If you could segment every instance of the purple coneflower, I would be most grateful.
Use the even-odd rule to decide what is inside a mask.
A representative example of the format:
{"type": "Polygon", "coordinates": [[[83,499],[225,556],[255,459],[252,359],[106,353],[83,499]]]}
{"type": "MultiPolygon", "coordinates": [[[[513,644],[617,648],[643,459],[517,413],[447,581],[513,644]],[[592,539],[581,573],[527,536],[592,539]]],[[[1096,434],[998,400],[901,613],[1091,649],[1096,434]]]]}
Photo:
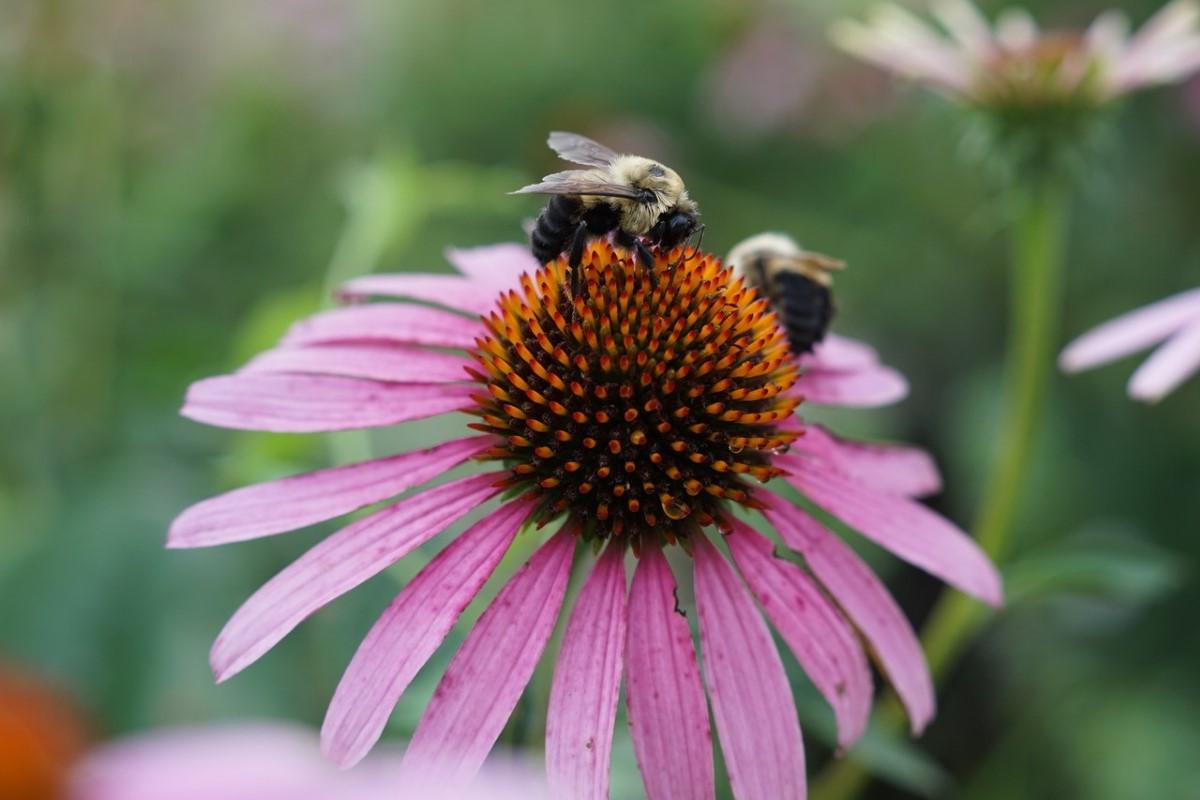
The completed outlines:
{"type": "Polygon", "coordinates": [[[970,105],[988,108],[1033,108],[1063,106],[1096,106],[1143,87],[1178,81],[1200,68],[1200,6],[1193,0],[1176,0],[1162,9],[1131,38],[1128,19],[1118,11],[1105,12],[1083,33],[1042,32],[1027,12],[1014,8],[1003,13],[994,27],[969,0],[938,0],[931,8],[944,33],[893,2],[878,6],[869,22],[840,21],[833,29],[834,39],[843,49],[894,72],[930,85],[970,105]]]}
{"type": "Polygon", "coordinates": [[[505,245],[450,253],[462,275],[380,275],[350,282],[346,296],[380,295],[432,302],[463,313],[406,302],[370,303],[325,312],[296,324],[279,345],[234,374],[202,380],[190,388],[183,414],[212,425],[265,431],[312,432],[383,426],[453,412],[472,414],[476,434],[423,450],[291,477],[234,491],[190,507],[172,524],[169,546],[196,547],[256,538],[311,525],[393,497],[475,458],[489,468],[390,503],[326,538],[267,583],[239,609],[216,640],[210,660],[219,681],[253,663],[314,611],[382,571],[489,501],[500,502],[450,543],[400,592],[361,644],[334,695],[322,732],[325,751],[342,766],[358,762],[377,741],[397,701],[486,581],[527,523],[553,531],[497,595],[456,652],[414,732],[405,758],[436,767],[447,783],[469,780],[492,748],[529,681],[559,616],[574,560],[591,565],[568,620],[554,672],[547,722],[546,761],[553,797],[605,798],[620,683],[624,679],[633,744],[649,798],[712,797],[714,781],[708,694],[735,795],[740,798],[803,797],[805,789],[804,749],[789,684],[766,621],[770,621],[836,712],[841,746],[853,744],[866,725],[873,692],[864,641],[908,709],[914,732],[923,729],[935,710],[932,685],[918,642],[894,600],[861,559],[817,517],[761,484],[781,477],[821,510],[910,562],[992,605],[1002,602],[1000,579],[989,561],[963,532],[913,499],[940,486],[932,460],[916,449],[848,442],[793,416],[801,400],[842,404],[887,403],[905,392],[903,380],[864,345],[833,336],[798,363],[764,301],[710,255],[661,254],[651,273],[600,242],[585,253],[582,296],[569,299],[564,262],[539,267],[523,247],[505,245]],[[679,607],[668,550],[692,567],[703,669],[702,681],[688,618],[679,607]],[[766,522],[806,566],[775,555],[780,546],[744,520],[766,522]]]}
{"type": "Polygon", "coordinates": [[[1129,396],[1147,402],[1158,402],[1200,368],[1200,289],[1193,289],[1110,320],[1073,341],[1061,354],[1059,364],[1064,371],[1072,373],[1103,365],[1162,343],[1149,359],[1135,371],[1128,385],[1129,396]]]}

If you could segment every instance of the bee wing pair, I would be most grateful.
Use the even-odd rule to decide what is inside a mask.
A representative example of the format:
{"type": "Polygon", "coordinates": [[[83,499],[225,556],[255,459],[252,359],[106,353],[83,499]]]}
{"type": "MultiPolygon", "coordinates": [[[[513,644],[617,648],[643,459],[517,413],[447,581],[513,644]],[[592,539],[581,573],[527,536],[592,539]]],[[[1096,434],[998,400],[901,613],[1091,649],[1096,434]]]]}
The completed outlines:
{"type": "MultiPolygon", "coordinates": [[[[607,180],[595,169],[567,170],[545,176],[541,182],[523,187],[511,194],[583,195],[638,199],[642,194],[633,187],[607,180]]],[[[573,163],[596,168],[605,168],[619,158],[619,154],[591,139],[574,133],[555,131],[549,135],[548,144],[563,159],[573,163]]]]}

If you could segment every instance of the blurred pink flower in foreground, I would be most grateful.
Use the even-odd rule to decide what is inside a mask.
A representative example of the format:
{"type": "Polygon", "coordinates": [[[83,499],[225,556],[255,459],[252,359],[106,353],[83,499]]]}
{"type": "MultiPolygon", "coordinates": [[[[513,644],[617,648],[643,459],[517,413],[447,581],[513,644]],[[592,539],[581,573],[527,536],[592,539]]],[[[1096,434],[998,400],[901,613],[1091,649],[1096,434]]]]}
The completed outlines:
{"type": "Polygon", "coordinates": [[[585,253],[581,294],[571,300],[563,261],[540,267],[523,246],[503,245],[450,253],[461,275],[374,275],[344,286],[346,297],[378,295],[437,303],[453,311],[403,301],[357,305],[322,313],[294,325],[281,344],[234,374],[200,381],[189,389],[184,415],[230,428],[285,432],[318,432],[384,426],[462,410],[475,416],[480,434],[412,452],[259,484],[207,500],[185,511],[171,526],[170,547],[197,547],[258,538],[311,525],[396,496],[476,458],[496,468],[426,489],[359,519],[321,542],[266,584],[238,610],[215,642],[210,661],[220,681],[252,664],[313,612],[382,571],[506,490],[503,502],[446,545],[398,595],[363,641],[336,690],[321,733],[325,752],[343,767],[361,760],[380,736],[397,701],[496,568],[527,522],[558,527],[506,584],[462,642],[416,728],[404,759],[432,766],[447,787],[469,779],[480,768],[529,682],[559,616],[575,557],[593,562],[565,628],[549,700],[545,758],[553,797],[605,798],[619,689],[623,674],[633,743],[649,798],[711,797],[715,789],[706,685],[735,796],[774,799],[805,795],[804,749],[790,686],[760,607],[835,711],[841,746],[851,746],[865,728],[874,690],[863,643],[869,646],[920,731],[935,713],[932,685],[917,638],[883,585],[845,543],[790,500],[749,482],[779,476],[823,510],[909,562],[994,605],[1003,599],[999,575],[968,535],[912,498],[939,490],[939,476],[929,456],[915,449],[848,442],[792,416],[801,400],[846,405],[888,403],[905,393],[904,381],[864,345],[831,336],[797,366],[768,307],[709,255],[660,254],[653,287],[648,272],[601,242],[585,253]],[[664,549],[675,545],[692,563],[704,682],[664,549]],[[775,555],[779,545],[729,513],[738,506],[760,513],[807,568],[775,555]],[[629,553],[637,556],[631,587],[625,576],[629,553]]]}
{"type": "Polygon", "coordinates": [[[1099,326],[1075,340],[1061,353],[1059,364],[1064,371],[1073,373],[1099,366],[1163,343],[1134,373],[1128,385],[1129,395],[1136,399],[1152,403],[1161,400],[1200,368],[1200,289],[1193,289],[1123,315],[1099,326]]]}
{"type": "Polygon", "coordinates": [[[898,5],[889,3],[878,6],[867,24],[843,19],[831,30],[835,42],[848,52],[901,75],[921,81],[968,104],[985,107],[1095,106],[1143,87],[1179,81],[1200,68],[1200,6],[1193,0],[1176,0],[1163,8],[1131,38],[1128,19],[1118,11],[1106,11],[1083,33],[1042,33],[1027,12],[1014,8],[1003,13],[994,28],[969,0],[940,0],[931,7],[945,34],[898,5]]]}
{"type": "Polygon", "coordinates": [[[188,728],[155,730],[98,746],[71,770],[67,800],[388,800],[419,797],[423,800],[538,800],[547,796],[543,782],[528,765],[502,759],[490,761],[471,788],[452,790],[401,770],[401,759],[393,753],[378,753],[354,771],[339,770],[322,756],[316,734],[303,727],[286,724],[237,722],[188,728]]]}

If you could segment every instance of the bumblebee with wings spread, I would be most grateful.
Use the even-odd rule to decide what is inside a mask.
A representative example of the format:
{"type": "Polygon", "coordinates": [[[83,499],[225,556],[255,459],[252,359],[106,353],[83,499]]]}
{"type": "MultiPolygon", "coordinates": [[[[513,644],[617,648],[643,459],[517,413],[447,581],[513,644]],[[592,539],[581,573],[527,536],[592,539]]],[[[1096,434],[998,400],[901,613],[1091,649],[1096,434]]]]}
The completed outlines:
{"type": "Polygon", "coordinates": [[[654,263],[649,247],[656,246],[669,250],[687,240],[698,228],[698,206],[689,196],[681,178],[674,170],[648,158],[620,154],[584,136],[563,132],[551,132],[548,145],[564,160],[589,168],[568,170],[548,175],[539,183],[523,187],[512,194],[546,194],[552,196],[537,219],[531,237],[533,255],[544,264],[568,252],[568,264],[572,270],[572,292],[577,292],[578,268],[589,240],[614,233],[614,244],[635,253],[639,262],[646,267],[654,263]]]}

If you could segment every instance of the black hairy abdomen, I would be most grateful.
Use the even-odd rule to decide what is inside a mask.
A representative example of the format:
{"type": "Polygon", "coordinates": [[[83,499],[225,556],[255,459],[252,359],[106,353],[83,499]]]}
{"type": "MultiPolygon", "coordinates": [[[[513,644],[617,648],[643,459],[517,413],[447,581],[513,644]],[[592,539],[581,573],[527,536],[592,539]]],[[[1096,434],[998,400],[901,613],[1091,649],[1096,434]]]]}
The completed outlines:
{"type": "Polygon", "coordinates": [[[531,237],[532,253],[539,262],[544,264],[557,258],[565,250],[581,219],[582,206],[578,199],[570,196],[553,195],[537,218],[531,237]]]}
{"type": "Polygon", "coordinates": [[[823,340],[835,312],[831,290],[802,275],[791,273],[782,273],[775,278],[773,292],[779,316],[787,334],[792,351],[797,355],[812,351],[814,345],[823,340]]]}

